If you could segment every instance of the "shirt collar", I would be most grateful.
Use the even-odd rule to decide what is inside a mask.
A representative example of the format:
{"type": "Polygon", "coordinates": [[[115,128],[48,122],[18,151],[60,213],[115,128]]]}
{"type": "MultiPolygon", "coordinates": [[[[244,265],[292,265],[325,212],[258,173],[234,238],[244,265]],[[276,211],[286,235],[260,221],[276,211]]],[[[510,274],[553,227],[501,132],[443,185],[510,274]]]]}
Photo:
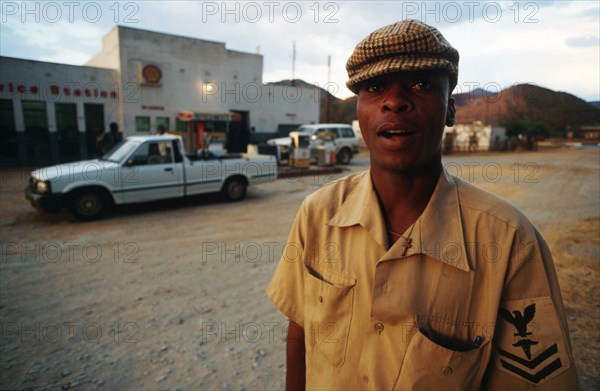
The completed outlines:
{"type": "MultiPolygon", "coordinates": [[[[406,238],[409,232],[412,239],[412,245],[405,254],[401,239],[392,246],[380,260],[380,262],[402,258],[421,253],[449,265],[465,271],[470,270],[465,244],[457,184],[454,179],[443,169],[435,189],[427,206],[415,224],[414,228],[409,227],[404,234],[406,238]]],[[[347,227],[359,225],[365,228],[376,242],[385,249],[389,247],[387,231],[379,202],[371,180],[370,169],[359,177],[357,185],[343,202],[337,213],[328,222],[328,226],[347,227]]]]}
{"type": "Polygon", "coordinates": [[[360,225],[365,228],[376,242],[381,245],[384,249],[388,247],[388,242],[385,223],[371,179],[370,170],[367,170],[359,175],[358,182],[347,198],[343,202],[338,211],[328,222],[327,224],[331,226],[342,227],[348,227],[356,225],[360,225]]]}

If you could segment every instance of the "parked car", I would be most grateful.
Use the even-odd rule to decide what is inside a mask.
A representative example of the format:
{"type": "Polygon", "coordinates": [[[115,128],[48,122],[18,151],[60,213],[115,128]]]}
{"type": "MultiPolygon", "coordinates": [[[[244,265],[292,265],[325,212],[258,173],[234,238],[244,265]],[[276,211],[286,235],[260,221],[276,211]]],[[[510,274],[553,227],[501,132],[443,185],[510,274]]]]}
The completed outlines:
{"type": "Polygon", "coordinates": [[[38,169],[32,172],[25,190],[26,196],[32,205],[48,211],[57,211],[66,206],[77,218],[84,220],[92,220],[100,217],[106,208],[114,204],[126,204],[187,196],[220,191],[228,200],[237,201],[244,198],[248,185],[276,179],[277,173],[276,157],[261,155],[232,155],[218,156],[211,152],[199,156],[195,154],[186,155],[183,149],[183,144],[180,136],[162,135],[129,137],[99,159],[76,162],[38,169]]]}
{"type": "MultiPolygon", "coordinates": [[[[300,134],[310,135],[311,149],[319,145],[319,138],[328,133],[332,134],[334,139],[334,143],[336,150],[336,160],[341,164],[348,164],[354,155],[359,152],[359,140],[351,125],[345,124],[310,124],[301,126],[296,130],[300,134]]],[[[281,147],[283,155],[288,152],[291,145],[291,139],[287,137],[266,140],[268,145],[276,145],[281,147]]]]}

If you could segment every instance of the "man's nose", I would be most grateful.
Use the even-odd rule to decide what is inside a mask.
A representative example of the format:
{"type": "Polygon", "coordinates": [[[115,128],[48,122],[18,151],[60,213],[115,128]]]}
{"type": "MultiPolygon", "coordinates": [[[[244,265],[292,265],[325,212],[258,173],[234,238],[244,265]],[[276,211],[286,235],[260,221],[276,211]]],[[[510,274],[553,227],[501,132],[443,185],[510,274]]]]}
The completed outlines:
{"type": "Polygon", "coordinates": [[[388,89],[386,94],[383,99],[382,106],[384,111],[390,111],[395,113],[408,111],[412,105],[409,99],[407,98],[406,93],[401,87],[397,85],[393,85],[388,89]]]}

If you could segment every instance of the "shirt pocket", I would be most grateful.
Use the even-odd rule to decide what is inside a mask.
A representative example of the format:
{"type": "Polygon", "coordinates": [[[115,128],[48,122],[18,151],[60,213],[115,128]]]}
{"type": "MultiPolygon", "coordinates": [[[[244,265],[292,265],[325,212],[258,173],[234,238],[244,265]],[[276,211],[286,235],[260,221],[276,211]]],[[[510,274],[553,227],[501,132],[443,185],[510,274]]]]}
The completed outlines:
{"type": "Polygon", "coordinates": [[[306,265],[304,312],[305,316],[305,340],[308,355],[312,349],[314,354],[322,354],[334,367],[340,367],[344,363],[352,318],[355,279],[344,276],[328,269],[315,267],[306,265]]]}
{"type": "Polygon", "coordinates": [[[478,390],[486,364],[486,357],[490,346],[489,341],[483,341],[480,345],[469,350],[452,350],[435,343],[418,330],[409,343],[398,379],[393,390],[478,390]]]}

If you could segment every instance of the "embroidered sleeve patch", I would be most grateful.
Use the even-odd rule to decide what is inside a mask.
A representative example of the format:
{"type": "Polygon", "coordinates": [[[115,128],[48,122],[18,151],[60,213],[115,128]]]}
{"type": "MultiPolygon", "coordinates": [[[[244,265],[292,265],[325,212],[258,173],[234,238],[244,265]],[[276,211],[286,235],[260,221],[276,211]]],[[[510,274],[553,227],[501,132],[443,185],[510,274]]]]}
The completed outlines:
{"type": "Polygon", "coordinates": [[[559,320],[550,297],[508,301],[501,303],[497,322],[498,328],[497,343],[494,352],[496,366],[503,371],[534,384],[542,384],[552,379],[565,371],[571,366],[559,320]]]}

